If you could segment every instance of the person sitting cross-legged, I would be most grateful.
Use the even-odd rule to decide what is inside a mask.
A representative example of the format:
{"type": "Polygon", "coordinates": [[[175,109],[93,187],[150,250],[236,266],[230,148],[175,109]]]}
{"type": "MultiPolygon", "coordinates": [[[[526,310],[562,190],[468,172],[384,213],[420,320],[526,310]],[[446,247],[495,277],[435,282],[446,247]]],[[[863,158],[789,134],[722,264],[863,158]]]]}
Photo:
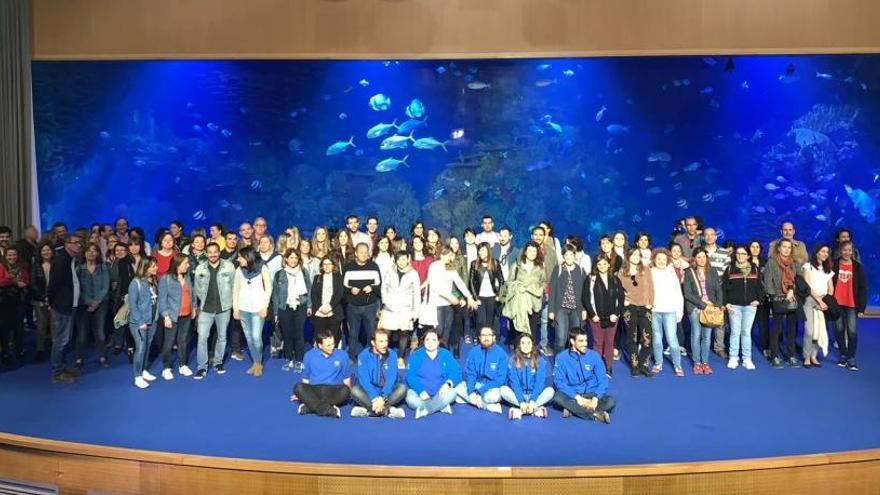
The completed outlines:
{"type": "Polygon", "coordinates": [[[508,355],[501,347],[495,343],[495,334],[493,328],[489,326],[483,326],[479,332],[479,345],[471,350],[468,356],[464,372],[465,381],[456,387],[457,396],[457,403],[468,403],[480,409],[484,409],[501,415],[502,409],[500,402],[501,398],[501,387],[507,382],[508,360],[508,355]]]}
{"type": "Polygon", "coordinates": [[[419,419],[439,411],[452,415],[451,405],[456,399],[456,388],[462,381],[462,375],[460,366],[451,353],[446,348],[440,348],[440,341],[438,331],[432,327],[423,331],[423,346],[412,353],[408,364],[406,376],[408,389],[406,399],[407,405],[415,411],[415,418],[419,419]]]}
{"type": "Polygon", "coordinates": [[[406,416],[404,410],[397,406],[406,396],[406,385],[398,381],[397,355],[394,350],[389,349],[389,334],[387,330],[380,328],[375,331],[371,340],[371,347],[364,349],[358,356],[356,374],[358,383],[351,388],[351,395],[356,405],[351,412],[352,417],[385,416],[396,419],[402,419],[406,416]]]}
{"type": "Polygon", "coordinates": [[[351,382],[348,356],[346,352],[336,348],[336,342],[332,331],[325,329],[315,335],[316,348],[309,350],[305,355],[302,381],[294,387],[292,401],[298,400],[302,402],[297,409],[299,414],[316,414],[322,416],[341,418],[339,406],[345,403],[349,398],[351,382]]]}
{"type": "Polygon", "coordinates": [[[554,402],[563,412],[563,418],[573,414],[579,418],[600,421],[610,425],[610,413],[615,409],[615,398],[606,394],[609,381],[606,375],[605,365],[599,354],[588,348],[587,333],[581,328],[576,327],[571,329],[569,336],[570,349],[556,356],[554,382],[556,390],[554,402]]]}

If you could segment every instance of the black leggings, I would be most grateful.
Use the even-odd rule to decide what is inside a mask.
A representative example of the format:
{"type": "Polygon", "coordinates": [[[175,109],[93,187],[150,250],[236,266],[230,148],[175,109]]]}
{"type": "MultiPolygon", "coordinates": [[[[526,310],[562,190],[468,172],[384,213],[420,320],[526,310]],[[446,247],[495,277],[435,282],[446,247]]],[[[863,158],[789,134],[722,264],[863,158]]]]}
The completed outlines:
{"type": "Polygon", "coordinates": [[[779,343],[782,332],[783,320],[786,325],[785,340],[785,352],[788,358],[794,358],[796,353],[796,348],[797,318],[795,312],[783,314],[773,314],[772,330],[770,337],[770,358],[782,358],[779,347],[779,343]]]}
{"type": "Polygon", "coordinates": [[[288,307],[280,310],[278,314],[283,340],[283,349],[284,359],[288,361],[295,360],[302,363],[305,352],[305,340],[304,333],[306,314],[306,309],[303,305],[294,310],[288,307]]]}
{"type": "Polygon", "coordinates": [[[294,393],[306,408],[304,412],[316,414],[322,416],[335,416],[334,406],[338,406],[344,403],[348,400],[350,393],[349,388],[343,384],[341,385],[313,385],[300,382],[294,388],[294,393]]]}

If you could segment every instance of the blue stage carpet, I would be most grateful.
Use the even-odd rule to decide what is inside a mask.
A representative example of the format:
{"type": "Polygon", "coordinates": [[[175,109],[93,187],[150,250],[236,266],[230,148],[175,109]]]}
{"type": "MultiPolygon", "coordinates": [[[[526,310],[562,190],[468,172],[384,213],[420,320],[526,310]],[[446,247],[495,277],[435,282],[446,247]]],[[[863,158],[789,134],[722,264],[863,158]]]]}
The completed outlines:
{"type": "MultiPolygon", "coordinates": [[[[760,355],[755,359],[758,371],[729,370],[716,357],[711,363],[716,373],[709,377],[691,375],[689,359],[686,378],[675,378],[669,365],[656,379],[630,379],[626,366],[618,361],[610,391],[619,399],[612,426],[563,417],[555,410],[547,421],[529,417],[514,423],[503,417],[461,405],[454,406],[454,415],[437,414],[415,422],[410,411],[405,421],[349,417],[350,406],[344,408],[342,420],[298,416],[288,397],[298,376],[281,370],[281,360],[270,360],[262,379],[245,375],[246,363],[230,361],[226,376],[211,374],[202,382],[177,376],[170,383],[160,379],[144,392],[132,386],[131,370],[123,355],[115,357],[111,370],[100,369],[94,359],[87,363],[84,374],[74,386],[51,385],[47,364],[33,364],[0,373],[0,430],[10,433],[84,443],[211,456],[309,462],[396,465],[499,466],[609,465],[717,460],[834,452],[880,447],[880,365],[880,320],[860,321],[859,372],[851,372],[835,366],[836,350],[822,369],[772,369],[760,355]]],[[[159,376],[161,362],[155,362],[152,371],[159,376]]]]}

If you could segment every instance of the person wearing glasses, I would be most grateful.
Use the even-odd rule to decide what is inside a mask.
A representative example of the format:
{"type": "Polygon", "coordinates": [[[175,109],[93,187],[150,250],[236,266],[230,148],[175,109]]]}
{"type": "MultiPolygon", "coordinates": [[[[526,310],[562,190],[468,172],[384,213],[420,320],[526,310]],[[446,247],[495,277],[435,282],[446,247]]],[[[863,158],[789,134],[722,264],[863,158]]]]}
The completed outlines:
{"type": "Polygon", "coordinates": [[[735,248],[733,263],[725,271],[723,276],[724,298],[729,317],[731,332],[730,339],[728,368],[735,369],[738,365],[741,351],[743,367],[750,371],[756,369],[751,356],[752,351],[751,330],[759,305],[765,297],[759,267],[752,261],[748,246],[740,245],[735,248]]]}
{"type": "Polygon", "coordinates": [[[65,354],[73,332],[74,318],[79,302],[80,285],[77,273],[77,266],[76,262],[82,250],[83,238],[75,233],[66,238],[63,249],[57,252],[52,262],[47,289],[47,296],[50,310],[55,324],[53,330],[51,355],[52,383],[72,384],[79,375],[79,369],[66,367],[65,354]]]}

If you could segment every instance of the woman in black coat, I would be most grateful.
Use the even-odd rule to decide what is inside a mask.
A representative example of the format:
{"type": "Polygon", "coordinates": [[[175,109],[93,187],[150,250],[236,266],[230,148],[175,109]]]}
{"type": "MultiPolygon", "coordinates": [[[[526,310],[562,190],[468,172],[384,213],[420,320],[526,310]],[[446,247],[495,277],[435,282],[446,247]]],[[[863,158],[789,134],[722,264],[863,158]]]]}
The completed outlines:
{"type": "Polygon", "coordinates": [[[326,329],[332,330],[338,346],[341,346],[341,323],[344,319],[343,301],[344,295],[343,277],[335,268],[335,263],[331,257],[326,256],[321,260],[320,273],[313,279],[311,294],[311,300],[313,313],[311,319],[314,333],[316,334],[326,329]]]}

